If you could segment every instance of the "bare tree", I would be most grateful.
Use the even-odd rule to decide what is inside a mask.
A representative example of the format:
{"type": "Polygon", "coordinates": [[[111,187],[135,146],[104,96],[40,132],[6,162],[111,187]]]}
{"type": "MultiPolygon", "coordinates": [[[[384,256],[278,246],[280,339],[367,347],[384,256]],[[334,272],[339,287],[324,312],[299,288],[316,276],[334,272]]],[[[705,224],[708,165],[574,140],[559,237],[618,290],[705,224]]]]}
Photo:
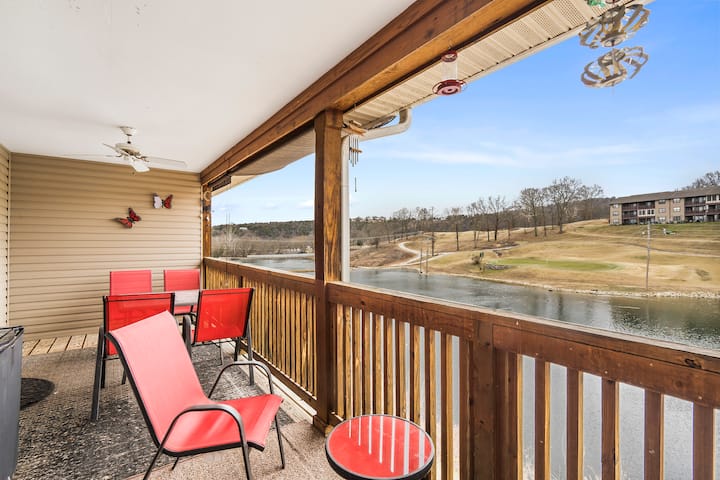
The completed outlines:
{"type": "Polygon", "coordinates": [[[690,185],[684,188],[692,189],[695,188],[702,188],[714,186],[720,186],[720,170],[709,172],[698,178],[690,185]]]}
{"type": "Polygon", "coordinates": [[[582,185],[580,180],[565,176],[560,179],[555,179],[548,188],[548,192],[556,218],[560,233],[563,233],[563,224],[568,221],[571,215],[571,210],[573,203],[579,199],[579,191],[582,185]]]}
{"type": "Polygon", "coordinates": [[[538,224],[540,219],[543,215],[543,194],[541,189],[535,188],[526,188],[521,191],[517,202],[521,211],[531,219],[534,229],[534,235],[538,237],[538,224]]]}
{"type": "Polygon", "coordinates": [[[430,209],[423,207],[415,207],[415,216],[417,220],[419,228],[425,231],[429,231],[431,228],[432,217],[430,209]]]}
{"type": "Polygon", "coordinates": [[[490,222],[490,211],[488,203],[485,199],[481,198],[471,204],[471,208],[476,212],[477,220],[477,227],[480,227],[481,220],[487,235],[487,241],[490,242],[490,229],[491,231],[490,222]]]}
{"type": "Polygon", "coordinates": [[[401,209],[393,213],[393,218],[399,223],[401,230],[401,238],[407,238],[408,231],[408,227],[409,223],[412,218],[411,212],[406,208],[401,208],[401,209]]]}
{"type": "Polygon", "coordinates": [[[550,196],[548,191],[548,187],[543,187],[540,191],[539,202],[540,200],[540,221],[543,228],[543,236],[547,237],[548,213],[550,209],[550,196]]]}
{"type": "Polygon", "coordinates": [[[456,236],[456,251],[460,251],[459,232],[459,224],[462,219],[462,207],[452,207],[445,210],[447,219],[454,224],[456,236]]]}
{"type": "Polygon", "coordinates": [[[494,233],[494,240],[497,241],[499,228],[502,214],[507,208],[507,203],[505,197],[497,196],[493,197],[488,195],[487,202],[488,216],[492,218],[492,221],[494,233]]]}
{"type": "Polygon", "coordinates": [[[477,249],[478,247],[479,228],[480,224],[481,211],[479,207],[478,202],[472,202],[466,209],[468,215],[471,219],[472,226],[473,230],[473,249],[477,249]]]}
{"type": "Polygon", "coordinates": [[[505,222],[507,230],[507,237],[510,241],[511,231],[515,225],[515,215],[517,210],[517,206],[513,203],[507,203],[507,201],[503,207],[502,217],[505,222]]]}
{"type": "Polygon", "coordinates": [[[602,197],[604,193],[603,189],[599,185],[595,184],[590,186],[581,185],[578,191],[579,200],[582,202],[583,208],[583,219],[588,220],[593,219],[593,213],[596,201],[602,197]]]}

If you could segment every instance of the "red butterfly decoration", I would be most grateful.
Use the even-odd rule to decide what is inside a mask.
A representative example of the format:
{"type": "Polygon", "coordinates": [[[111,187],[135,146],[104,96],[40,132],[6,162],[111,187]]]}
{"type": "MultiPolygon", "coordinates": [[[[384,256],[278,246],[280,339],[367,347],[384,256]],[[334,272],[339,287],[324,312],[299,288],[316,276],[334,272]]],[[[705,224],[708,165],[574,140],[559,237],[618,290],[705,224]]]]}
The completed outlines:
{"type": "Polygon", "coordinates": [[[141,217],[137,215],[137,214],[131,207],[129,208],[128,209],[128,219],[132,221],[132,222],[136,222],[141,220],[141,217]]]}
{"type": "Polygon", "coordinates": [[[128,216],[124,218],[120,217],[115,218],[115,221],[117,221],[127,228],[132,228],[134,223],[140,221],[141,217],[130,207],[128,210],[128,216]]]}
{"type": "Polygon", "coordinates": [[[127,228],[132,228],[133,224],[133,222],[128,218],[124,218],[118,217],[114,219],[119,222],[125,226],[127,228]]]}
{"type": "Polygon", "coordinates": [[[153,204],[154,208],[168,208],[168,209],[172,208],[171,204],[173,196],[172,194],[167,197],[163,200],[157,193],[153,193],[153,204]]]}

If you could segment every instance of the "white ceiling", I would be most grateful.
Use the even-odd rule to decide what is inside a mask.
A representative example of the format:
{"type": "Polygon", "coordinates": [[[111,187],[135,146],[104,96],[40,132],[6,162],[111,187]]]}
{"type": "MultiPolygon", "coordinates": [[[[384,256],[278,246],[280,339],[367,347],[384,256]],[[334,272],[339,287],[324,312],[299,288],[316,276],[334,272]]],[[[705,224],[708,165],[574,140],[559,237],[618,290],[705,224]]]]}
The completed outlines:
{"type": "Polygon", "coordinates": [[[98,160],[110,152],[102,143],[112,144],[126,140],[118,126],[129,125],[139,129],[133,141],[144,154],[184,161],[188,171],[199,172],[254,129],[411,4],[412,0],[366,0],[359,2],[328,0],[257,2],[234,0],[215,0],[211,2],[179,0],[0,0],[0,144],[12,152],[98,160]]]}

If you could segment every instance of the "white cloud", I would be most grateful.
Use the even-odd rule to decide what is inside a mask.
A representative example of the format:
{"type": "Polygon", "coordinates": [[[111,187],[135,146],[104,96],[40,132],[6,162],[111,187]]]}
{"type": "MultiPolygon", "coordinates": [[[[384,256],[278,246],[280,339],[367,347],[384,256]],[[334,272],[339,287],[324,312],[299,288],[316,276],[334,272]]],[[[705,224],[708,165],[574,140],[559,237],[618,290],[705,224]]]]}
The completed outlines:
{"type": "Polygon", "coordinates": [[[620,141],[612,144],[613,137],[609,134],[581,138],[558,138],[550,143],[544,138],[527,138],[524,143],[475,142],[472,149],[457,149],[434,146],[427,148],[423,145],[418,145],[411,149],[391,151],[383,154],[386,158],[447,165],[462,164],[473,164],[506,167],[545,168],[571,166],[594,166],[598,164],[642,164],[670,151],[685,151],[696,142],[682,136],[672,137],[667,135],[650,139],[639,136],[631,141],[620,141]]]}
{"type": "Polygon", "coordinates": [[[312,199],[308,199],[310,200],[306,200],[298,204],[298,207],[304,209],[310,208],[314,208],[314,200],[312,199]]]}

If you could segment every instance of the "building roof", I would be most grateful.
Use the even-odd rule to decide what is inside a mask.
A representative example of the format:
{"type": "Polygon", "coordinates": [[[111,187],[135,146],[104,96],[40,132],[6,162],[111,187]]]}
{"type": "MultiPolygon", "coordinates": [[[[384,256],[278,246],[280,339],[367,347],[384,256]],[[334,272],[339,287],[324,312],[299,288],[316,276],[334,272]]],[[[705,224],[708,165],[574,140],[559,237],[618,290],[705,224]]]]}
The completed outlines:
{"type": "Polygon", "coordinates": [[[710,187],[670,191],[642,194],[616,198],[610,203],[620,203],[624,204],[659,200],[664,199],[684,198],[702,196],[714,194],[720,194],[720,186],[712,186],[710,187]]]}

